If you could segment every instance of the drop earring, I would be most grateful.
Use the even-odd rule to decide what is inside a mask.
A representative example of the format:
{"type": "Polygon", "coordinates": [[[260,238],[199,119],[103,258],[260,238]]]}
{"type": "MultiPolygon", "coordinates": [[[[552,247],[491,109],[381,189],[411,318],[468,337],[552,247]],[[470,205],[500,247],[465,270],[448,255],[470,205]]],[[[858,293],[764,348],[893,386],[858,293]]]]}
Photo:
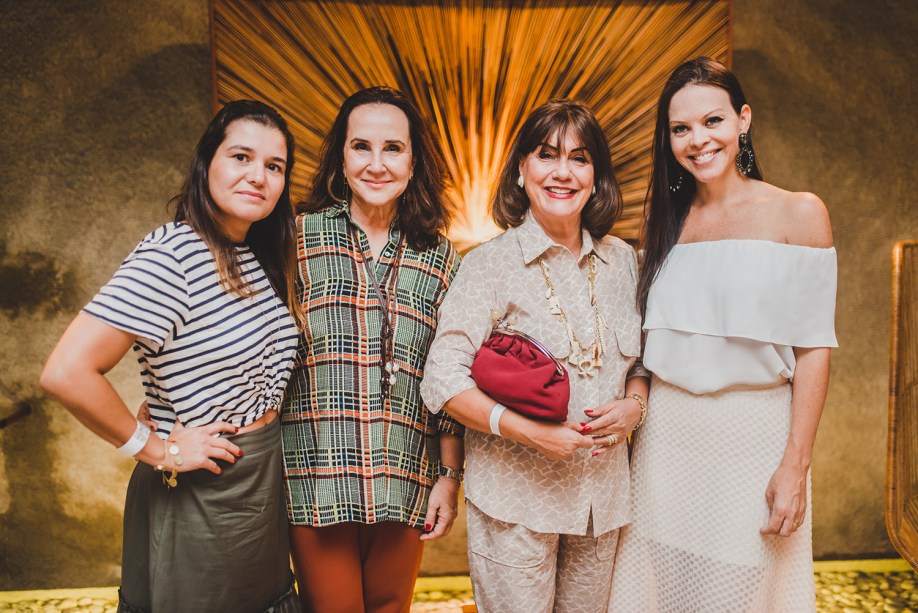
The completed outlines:
{"type": "Polygon", "coordinates": [[[518,187],[522,189],[524,188],[524,180],[521,174],[520,175],[517,181],[517,183],[518,187]]]}
{"type": "Polygon", "coordinates": [[[739,151],[736,156],[735,160],[735,164],[740,173],[748,177],[753,168],[754,158],[754,154],[749,139],[748,134],[744,132],[739,135],[739,151]],[[745,154],[746,160],[742,159],[745,154]]]}

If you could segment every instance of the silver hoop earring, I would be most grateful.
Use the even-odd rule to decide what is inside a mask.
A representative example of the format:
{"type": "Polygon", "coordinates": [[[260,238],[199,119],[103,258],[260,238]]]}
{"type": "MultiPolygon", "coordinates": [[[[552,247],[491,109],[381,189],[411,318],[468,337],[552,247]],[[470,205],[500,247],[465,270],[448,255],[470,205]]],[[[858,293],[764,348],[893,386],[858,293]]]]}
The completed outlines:
{"type": "Polygon", "coordinates": [[[683,182],[684,176],[684,172],[680,166],[677,171],[677,175],[674,183],[671,181],[669,185],[669,189],[672,193],[676,193],[681,189],[683,182]]]}
{"type": "Polygon", "coordinates": [[[525,184],[524,185],[524,180],[522,176],[523,175],[520,175],[517,181],[517,184],[519,188],[523,189],[525,184]]]}
{"type": "Polygon", "coordinates": [[[754,160],[754,154],[749,139],[748,134],[744,132],[739,135],[739,151],[736,156],[735,160],[735,164],[740,173],[747,177],[752,172],[754,160]],[[743,158],[744,154],[746,157],[745,162],[743,158]]]}

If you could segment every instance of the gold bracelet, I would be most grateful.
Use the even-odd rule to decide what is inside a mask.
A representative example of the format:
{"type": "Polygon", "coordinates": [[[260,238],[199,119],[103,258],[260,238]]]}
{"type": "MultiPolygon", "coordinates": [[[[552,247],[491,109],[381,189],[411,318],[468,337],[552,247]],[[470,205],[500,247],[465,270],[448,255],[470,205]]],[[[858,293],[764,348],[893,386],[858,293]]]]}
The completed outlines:
{"type": "Polygon", "coordinates": [[[640,419],[636,426],[634,427],[633,431],[635,431],[641,427],[644,423],[646,417],[647,411],[647,407],[646,402],[643,397],[636,393],[632,393],[626,397],[636,400],[639,404],[641,411],[640,419]]]}
{"type": "Polygon", "coordinates": [[[164,464],[157,464],[154,469],[162,473],[163,484],[170,488],[175,488],[177,485],[177,466],[183,464],[183,458],[179,455],[180,451],[174,440],[166,440],[164,443],[164,461],[168,460],[169,454],[173,455],[173,465],[169,475],[166,474],[166,469],[164,464]]]}

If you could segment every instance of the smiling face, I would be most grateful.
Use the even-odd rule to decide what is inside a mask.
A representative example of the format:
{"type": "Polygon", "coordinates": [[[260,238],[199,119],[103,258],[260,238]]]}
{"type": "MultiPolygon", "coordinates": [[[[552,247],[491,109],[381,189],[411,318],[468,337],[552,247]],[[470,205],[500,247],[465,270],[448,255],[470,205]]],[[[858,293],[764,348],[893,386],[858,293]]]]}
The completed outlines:
{"type": "Polygon", "coordinates": [[[406,189],[412,174],[413,161],[411,148],[409,119],[399,107],[388,104],[365,104],[354,109],[348,119],[344,156],[345,179],[353,194],[350,204],[370,213],[375,209],[390,209],[393,216],[398,199],[406,189]]]}
{"type": "Polygon", "coordinates": [[[691,84],[685,86],[673,95],[669,108],[669,139],[674,158],[700,183],[710,183],[730,173],[739,174],[733,161],[739,149],[738,140],[739,134],[748,131],[751,121],[751,111],[748,105],[743,106],[739,114],[733,109],[728,92],[718,87],[691,84]]]}
{"type": "Polygon", "coordinates": [[[285,137],[281,131],[252,120],[240,119],[227,126],[224,139],[215,153],[208,170],[208,186],[211,196],[219,211],[217,222],[222,232],[233,242],[243,242],[251,225],[270,215],[284,190],[287,159],[287,149],[285,137]]]}
{"type": "Polygon", "coordinates": [[[590,154],[569,129],[561,143],[557,132],[523,159],[518,169],[524,181],[524,188],[529,199],[531,211],[543,228],[551,226],[580,226],[582,210],[589,200],[594,183],[594,169],[590,154]]]}

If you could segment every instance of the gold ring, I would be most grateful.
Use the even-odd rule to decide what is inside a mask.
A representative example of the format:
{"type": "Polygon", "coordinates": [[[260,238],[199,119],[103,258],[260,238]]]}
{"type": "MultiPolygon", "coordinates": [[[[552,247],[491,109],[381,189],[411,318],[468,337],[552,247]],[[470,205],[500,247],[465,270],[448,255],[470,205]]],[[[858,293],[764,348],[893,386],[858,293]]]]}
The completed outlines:
{"type": "Polygon", "coordinates": [[[615,434],[609,434],[605,436],[609,442],[609,447],[616,445],[617,441],[617,438],[615,434]]]}

